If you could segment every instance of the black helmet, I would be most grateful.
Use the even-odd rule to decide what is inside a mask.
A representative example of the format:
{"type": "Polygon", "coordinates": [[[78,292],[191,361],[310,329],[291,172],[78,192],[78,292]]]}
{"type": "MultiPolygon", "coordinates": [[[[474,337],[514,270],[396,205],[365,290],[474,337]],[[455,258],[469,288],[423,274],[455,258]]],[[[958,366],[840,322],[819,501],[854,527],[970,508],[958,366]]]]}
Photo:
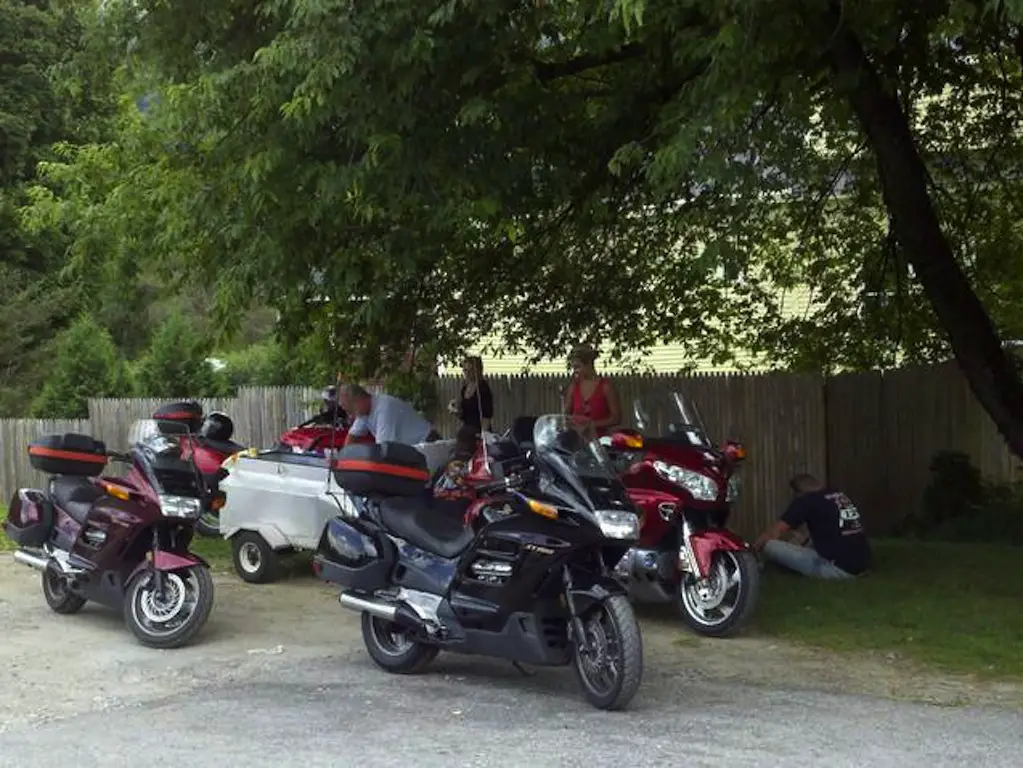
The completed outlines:
{"type": "Polygon", "coordinates": [[[321,395],[325,412],[332,412],[337,408],[338,404],[337,387],[334,385],[329,385],[323,389],[321,395]]]}
{"type": "Polygon", "coordinates": [[[205,418],[199,432],[200,436],[212,440],[223,442],[227,442],[231,440],[234,428],[232,420],[225,414],[221,412],[211,412],[205,418]]]}

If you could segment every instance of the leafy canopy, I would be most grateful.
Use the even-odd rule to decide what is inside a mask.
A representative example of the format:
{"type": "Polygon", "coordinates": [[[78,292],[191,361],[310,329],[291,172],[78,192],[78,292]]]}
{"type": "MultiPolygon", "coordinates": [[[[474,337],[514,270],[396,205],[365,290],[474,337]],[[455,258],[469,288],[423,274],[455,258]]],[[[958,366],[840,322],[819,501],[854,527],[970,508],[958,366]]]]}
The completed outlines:
{"type": "Polygon", "coordinates": [[[133,0],[104,10],[105,54],[118,50],[133,79],[117,143],[80,152],[63,165],[46,167],[56,198],[38,197],[40,212],[74,201],[64,225],[77,228],[77,259],[102,261],[106,242],[144,254],[174,279],[198,279],[216,288],[219,324],[230,331],[244,306],[260,301],[279,309],[284,340],[293,346],[315,337],[326,355],[362,371],[381,365],[379,351],[416,345],[447,354],[482,333],[499,331],[507,345],[554,352],[583,337],[633,349],[657,340],[685,342],[697,354],[756,348],[796,367],[867,366],[946,355],[947,345],[889,218],[871,145],[825,55],[840,25],[854,32],[885,84],[903,103],[945,231],[981,299],[1005,334],[1023,334],[1019,312],[1020,82],[1020,30],[1002,8],[974,2],[738,2],[734,0],[517,1],[321,0],[133,0]],[[785,292],[808,285],[816,305],[799,317],[784,313],[785,292]],[[108,182],[82,183],[105,163],[108,182]]]}

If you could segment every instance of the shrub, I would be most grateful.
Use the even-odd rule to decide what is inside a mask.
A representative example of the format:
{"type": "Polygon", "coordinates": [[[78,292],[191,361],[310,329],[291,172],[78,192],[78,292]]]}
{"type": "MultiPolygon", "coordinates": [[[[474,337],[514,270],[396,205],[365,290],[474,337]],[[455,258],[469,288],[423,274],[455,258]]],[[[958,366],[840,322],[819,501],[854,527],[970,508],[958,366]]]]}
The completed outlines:
{"type": "Polygon", "coordinates": [[[985,481],[966,453],[955,451],[943,451],[935,454],[930,465],[931,481],[924,491],[920,510],[904,522],[900,534],[927,540],[955,542],[981,542],[1023,544],[1023,484],[985,481]]]}

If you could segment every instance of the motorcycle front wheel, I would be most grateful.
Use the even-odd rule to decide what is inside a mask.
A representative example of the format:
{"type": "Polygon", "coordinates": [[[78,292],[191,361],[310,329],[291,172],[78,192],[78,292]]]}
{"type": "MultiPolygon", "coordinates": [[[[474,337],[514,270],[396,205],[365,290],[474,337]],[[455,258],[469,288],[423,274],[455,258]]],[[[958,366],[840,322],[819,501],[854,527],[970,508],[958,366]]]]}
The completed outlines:
{"type": "Polygon", "coordinates": [[[180,647],[190,642],[207,621],[214,602],[214,585],[209,569],[201,564],[166,573],[162,593],[158,591],[155,573],[150,569],[143,570],[130,580],[126,591],[124,609],[125,622],[139,641],[148,647],[166,649],[180,647]]]}
{"type": "Polygon", "coordinates": [[[750,620],[759,598],[760,584],[760,571],[754,554],[750,551],[731,551],[721,550],[714,553],[708,578],[698,579],[686,572],[678,589],[678,606],[683,620],[688,627],[698,634],[710,637],[728,637],[737,634],[750,620]]]}
{"type": "Polygon", "coordinates": [[[643,672],[643,653],[641,632],[631,604],[625,595],[613,595],[594,607],[583,618],[585,638],[573,638],[574,644],[573,664],[586,699],[595,707],[605,710],[618,710],[626,707],[638,691],[643,672]]]}

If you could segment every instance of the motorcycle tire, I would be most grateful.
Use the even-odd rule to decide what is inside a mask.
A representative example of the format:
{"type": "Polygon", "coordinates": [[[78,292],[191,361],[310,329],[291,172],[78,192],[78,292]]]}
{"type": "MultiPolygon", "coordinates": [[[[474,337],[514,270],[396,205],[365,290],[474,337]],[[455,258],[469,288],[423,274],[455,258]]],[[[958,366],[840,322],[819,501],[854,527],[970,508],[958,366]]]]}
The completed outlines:
{"type": "Polygon", "coordinates": [[[79,612],[87,602],[86,598],[73,592],[70,587],[66,578],[59,570],[52,560],[42,574],[42,590],[48,607],[56,613],[64,615],[71,615],[79,612]]]}
{"type": "Polygon", "coordinates": [[[407,632],[397,627],[392,623],[363,612],[361,621],[362,633],[367,652],[376,665],[387,672],[398,674],[415,674],[424,670],[439,654],[439,648],[411,639],[407,632]],[[403,638],[404,642],[399,644],[395,639],[396,633],[403,638]]]}
{"type": "Polygon", "coordinates": [[[643,673],[643,648],[641,631],[632,606],[627,597],[622,595],[613,595],[596,606],[583,618],[587,634],[586,643],[604,643],[597,651],[598,656],[608,653],[608,645],[616,657],[618,673],[609,685],[600,685],[595,680],[594,671],[585,656],[593,653],[592,649],[588,652],[580,648],[581,642],[580,638],[573,638],[573,666],[587,701],[596,708],[604,710],[623,710],[632,700],[639,688],[643,673]]]}
{"type": "Polygon", "coordinates": [[[712,567],[716,567],[719,558],[729,556],[734,557],[740,580],[733,608],[729,615],[718,621],[711,621],[694,614],[695,608],[683,594],[683,590],[687,588],[684,580],[676,594],[677,606],[683,621],[690,630],[702,636],[720,638],[730,637],[739,633],[750,622],[759,599],[761,579],[761,571],[755,554],[749,550],[742,551],[714,552],[712,567]]]}
{"type": "Polygon", "coordinates": [[[196,521],[196,532],[204,537],[211,538],[220,538],[219,518],[212,515],[205,514],[196,521]],[[211,520],[216,520],[216,522],[211,522],[211,520]]]}
{"type": "Polygon", "coordinates": [[[178,625],[161,632],[146,625],[147,606],[151,611],[160,609],[153,605],[153,592],[147,589],[154,571],[146,569],[135,575],[127,585],[124,603],[124,621],[140,643],[150,648],[167,649],[181,647],[190,642],[206,623],[214,604],[214,584],[209,568],[201,564],[171,572],[168,576],[176,577],[183,587],[185,581],[194,579],[195,604],[188,616],[178,625]]]}

